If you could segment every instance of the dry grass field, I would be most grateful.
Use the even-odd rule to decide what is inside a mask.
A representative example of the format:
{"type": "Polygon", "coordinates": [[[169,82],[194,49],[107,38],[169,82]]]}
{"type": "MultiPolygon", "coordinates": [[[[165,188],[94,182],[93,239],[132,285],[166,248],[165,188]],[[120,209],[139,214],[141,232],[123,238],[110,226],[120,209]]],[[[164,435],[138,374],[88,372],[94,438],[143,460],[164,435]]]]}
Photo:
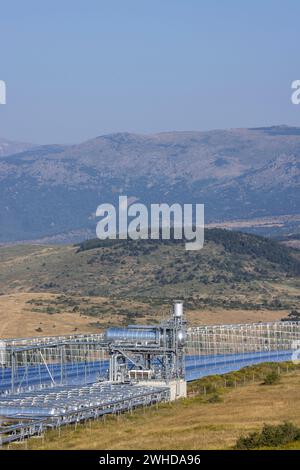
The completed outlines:
{"type": "MultiPolygon", "coordinates": [[[[42,293],[16,293],[0,295],[0,337],[5,338],[55,335],[101,331],[109,325],[128,324],[127,317],[121,312],[130,310],[134,312],[139,311],[140,315],[136,322],[143,323],[158,321],[168,314],[168,306],[157,309],[157,315],[149,314],[147,304],[127,299],[116,301],[102,297],[94,297],[90,299],[78,296],[75,301],[79,304],[78,311],[74,311],[73,307],[59,302],[60,294],[42,293]],[[96,318],[83,312],[88,311],[88,305],[91,313],[95,307],[98,313],[96,318]],[[53,308],[53,305],[58,305],[59,309],[53,313],[47,313],[47,308],[53,308]]],[[[279,320],[288,314],[288,310],[263,310],[224,309],[220,308],[210,309],[205,308],[200,310],[186,310],[186,316],[190,325],[255,322],[279,320]]]]}
{"type": "MultiPolygon", "coordinates": [[[[300,397],[299,393],[300,379],[300,370],[282,375],[280,384],[275,385],[263,386],[259,383],[247,385],[225,392],[220,403],[203,403],[203,397],[187,398],[171,404],[163,404],[150,409],[134,411],[132,415],[126,414],[119,417],[108,417],[105,421],[101,420],[80,425],[61,428],[60,436],[57,431],[48,432],[43,438],[33,438],[26,443],[11,445],[13,449],[26,447],[30,449],[151,449],[159,450],[166,449],[232,449],[239,435],[262,429],[263,423],[278,424],[286,420],[300,426],[300,397]]],[[[287,448],[295,448],[300,447],[299,442],[288,444],[287,448]]]]}
{"type": "Polygon", "coordinates": [[[91,327],[88,326],[90,322],[89,318],[80,316],[79,314],[67,312],[55,314],[51,314],[34,312],[32,306],[27,304],[28,300],[36,298],[55,298],[55,296],[48,294],[36,294],[21,293],[17,294],[5,295],[0,296],[0,338],[26,337],[54,335],[91,331],[91,327]]]}

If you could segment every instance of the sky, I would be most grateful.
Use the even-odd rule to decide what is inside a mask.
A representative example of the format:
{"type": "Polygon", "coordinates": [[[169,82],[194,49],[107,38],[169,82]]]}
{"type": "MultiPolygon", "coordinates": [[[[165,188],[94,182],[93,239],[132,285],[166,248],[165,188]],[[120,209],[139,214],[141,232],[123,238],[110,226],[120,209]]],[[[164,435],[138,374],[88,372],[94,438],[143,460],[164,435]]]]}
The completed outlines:
{"type": "Polygon", "coordinates": [[[7,89],[7,103],[0,106],[0,137],[41,144],[52,143],[75,143],[104,134],[118,132],[152,133],[168,131],[203,130],[238,127],[251,127],[280,124],[300,125],[300,107],[291,103],[291,82],[300,78],[300,57],[299,53],[300,33],[300,2],[296,0],[225,0],[42,0],[0,0],[0,79],[5,81],[7,89]]]}

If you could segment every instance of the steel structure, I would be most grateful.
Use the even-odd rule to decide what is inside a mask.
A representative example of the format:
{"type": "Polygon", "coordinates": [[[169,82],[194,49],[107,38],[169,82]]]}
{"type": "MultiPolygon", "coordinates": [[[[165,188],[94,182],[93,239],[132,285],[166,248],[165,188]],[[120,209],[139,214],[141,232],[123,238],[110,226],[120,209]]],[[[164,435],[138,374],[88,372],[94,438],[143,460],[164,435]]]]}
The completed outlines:
{"type": "Polygon", "coordinates": [[[174,305],[173,313],[169,319],[160,323],[159,325],[152,326],[134,325],[127,328],[111,328],[107,330],[105,338],[108,343],[110,355],[109,380],[122,382],[127,379],[144,380],[165,380],[167,384],[170,380],[179,379],[184,379],[185,373],[185,354],[184,350],[186,338],[186,323],[183,317],[183,307],[182,303],[178,302],[174,305]]]}
{"type": "Polygon", "coordinates": [[[0,393],[6,391],[17,392],[29,387],[38,387],[61,384],[87,383],[106,377],[108,368],[107,360],[108,352],[103,339],[103,335],[78,335],[62,337],[48,337],[10,340],[2,341],[0,347],[0,393]]]}
{"type": "Polygon", "coordinates": [[[126,328],[109,328],[105,335],[99,334],[70,335],[66,336],[14,339],[0,341],[0,425],[2,420],[0,431],[1,443],[8,442],[42,432],[47,428],[118,412],[170,399],[170,389],[168,385],[173,380],[193,380],[207,375],[237,370],[244,366],[261,362],[290,360],[293,352],[300,344],[300,322],[281,322],[203,326],[187,329],[181,303],[176,303],[171,317],[154,326],[133,325],[126,328]]]}
{"type": "Polygon", "coordinates": [[[108,372],[110,368],[110,379],[121,381],[126,378],[145,379],[163,378],[167,380],[185,375],[187,381],[211,374],[235,370],[246,365],[266,361],[290,360],[293,350],[300,340],[300,322],[280,322],[203,326],[187,329],[185,338],[185,322],[180,315],[154,326],[131,326],[126,329],[113,328],[108,330],[106,335],[79,335],[5,340],[0,343],[0,393],[14,393],[29,388],[38,388],[52,386],[90,383],[97,380],[109,379],[108,372]],[[109,357],[111,364],[109,368],[109,357]]]}
{"type": "Polygon", "coordinates": [[[186,356],[186,380],[193,380],[208,375],[225,373],[230,371],[237,370],[245,366],[258,363],[291,360],[293,352],[300,347],[300,322],[279,321],[279,322],[221,325],[203,326],[188,329],[187,335],[186,356]]]}
{"type": "Polygon", "coordinates": [[[224,325],[202,326],[188,329],[187,353],[199,355],[243,353],[255,351],[269,351],[281,349],[291,349],[292,343],[300,339],[300,322],[296,322],[282,321],[283,322],[239,324],[224,325]]]}
{"type": "Polygon", "coordinates": [[[169,401],[169,389],[165,387],[150,387],[125,384],[94,383],[88,386],[66,387],[56,387],[51,389],[19,393],[14,395],[2,396],[0,400],[0,416],[4,417],[0,432],[0,444],[7,443],[37,434],[43,433],[46,429],[59,427],[66,424],[70,424],[89,419],[96,419],[107,414],[114,414],[128,411],[141,406],[148,406],[163,401],[169,401]]]}

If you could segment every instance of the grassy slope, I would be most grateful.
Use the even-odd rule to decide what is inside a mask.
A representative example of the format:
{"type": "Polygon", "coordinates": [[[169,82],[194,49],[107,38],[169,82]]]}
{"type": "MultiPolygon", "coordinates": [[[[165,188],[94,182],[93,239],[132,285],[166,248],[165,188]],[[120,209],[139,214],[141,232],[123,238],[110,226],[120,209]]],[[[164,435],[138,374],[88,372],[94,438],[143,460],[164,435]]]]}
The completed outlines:
{"type": "Polygon", "coordinates": [[[300,261],[294,252],[274,242],[258,237],[221,230],[207,231],[205,247],[197,252],[185,251],[183,243],[154,241],[120,242],[116,241],[102,242],[82,251],[70,246],[19,246],[0,249],[0,292],[7,293],[20,291],[43,292],[63,292],[72,294],[145,299],[169,299],[175,297],[183,297],[198,305],[209,305],[236,308],[245,305],[256,307],[258,303],[270,308],[277,308],[283,305],[285,301],[280,293],[277,299],[272,297],[272,293],[276,296],[276,286],[289,285],[290,303],[293,296],[291,289],[299,286],[300,261]]]}
{"type": "MultiPolygon", "coordinates": [[[[105,422],[98,421],[78,426],[76,431],[73,426],[61,429],[60,438],[57,432],[50,432],[46,434],[45,439],[33,439],[29,441],[29,448],[38,449],[211,449],[228,449],[232,447],[240,435],[259,430],[264,423],[275,424],[288,420],[299,426],[300,422],[300,398],[299,394],[300,372],[296,371],[282,376],[280,384],[275,385],[263,386],[258,383],[243,386],[224,393],[223,401],[219,403],[204,403],[201,396],[181,400],[175,403],[162,405],[144,411],[136,410],[132,415],[126,414],[118,418],[110,417],[105,422]]],[[[289,448],[300,448],[299,442],[285,446],[289,448]]]]}
{"type": "Polygon", "coordinates": [[[189,321],[197,324],[204,323],[273,320],[285,317],[291,309],[299,309],[300,263],[295,252],[267,239],[239,233],[215,229],[206,231],[206,240],[203,250],[196,252],[185,251],[183,243],[152,241],[125,242],[113,241],[90,241],[79,246],[24,246],[0,247],[0,316],[3,327],[0,332],[1,336],[18,336],[23,334],[17,329],[23,314],[27,315],[28,334],[58,334],[66,331],[64,324],[69,324],[69,319],[73,314],[76,319],[74,327],[84,331],[105,326],[112,323],[155,321],[168,313],[170,302],[175,298],[184,298],[189,321]],[[15,311],[16,315],[8,316],[7,311],[15,311]]]}

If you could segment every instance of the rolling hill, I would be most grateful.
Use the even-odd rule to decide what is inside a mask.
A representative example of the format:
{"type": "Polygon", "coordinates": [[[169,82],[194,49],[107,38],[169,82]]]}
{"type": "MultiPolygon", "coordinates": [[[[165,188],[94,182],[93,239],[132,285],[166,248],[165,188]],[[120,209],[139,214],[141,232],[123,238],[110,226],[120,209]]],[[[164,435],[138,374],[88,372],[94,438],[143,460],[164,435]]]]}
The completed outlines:
{"type": "Polygon", "coordinates": [[[175,240],[165,241],[111,241],[92,240],[73,246],[53,246],[23,245],[0,248],[0,311],[7,320],[5,305],[11,308],[12,302],[4,304],[11,298],[18,302],[18,295],[26,297],[26,305],[30,312],[30,323],[36,314],[36,319],[51,318],[60,321],[60,315],[68,314],[67,323],[74,314],[74,325],[80,328],[79,318],[84,316],[91,328],[102,328],[109,323],[127,323],[155,321],[167,312],[174,298],[183,298],[191,321],[200,322],[263,321],[285,317],[292,310],[300,310],[300,260],[298,252],[267,239],[253,235],[217,229],[206,230],[206,241],[203,249],[198,252],[185,251],[183,242],[175,240]]]}

